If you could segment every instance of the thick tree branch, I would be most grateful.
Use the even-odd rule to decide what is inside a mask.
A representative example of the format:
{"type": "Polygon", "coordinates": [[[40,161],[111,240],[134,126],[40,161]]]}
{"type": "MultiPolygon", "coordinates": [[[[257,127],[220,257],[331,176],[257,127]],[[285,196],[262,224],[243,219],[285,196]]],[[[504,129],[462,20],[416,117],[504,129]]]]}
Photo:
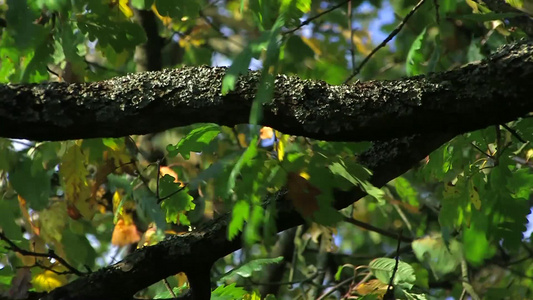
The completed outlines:
{"type": "MultiPolygon", "coordinates": [[[[320,81],[303,80],[282,75],[277,76],[273,102],[264,105],[264,117],[262,123],[286,133],[318,139],[352,141],[385,139],[419,133],[465,132],[513,120],[533,110],[531,98],[531,83],[533,79],[533,42],[521,42],[506,46],[486,60],[451,71],[391,81],[371,81],[349,85],[332,86],[320,81]]],[[[230,126],[247,122],[251,105],[261,73],[251,72],[240,78],[234,91],[224,96],[220,93],[225,68],[189,67],[183,69],[133,74],[105,81],[86,84],[51,83],[32,85],[0,85],[0,136],[38,140],[60,140],[97,137],[118,137],[133,134],[144,134],[201,122],[211,122],[230,126]]]]}

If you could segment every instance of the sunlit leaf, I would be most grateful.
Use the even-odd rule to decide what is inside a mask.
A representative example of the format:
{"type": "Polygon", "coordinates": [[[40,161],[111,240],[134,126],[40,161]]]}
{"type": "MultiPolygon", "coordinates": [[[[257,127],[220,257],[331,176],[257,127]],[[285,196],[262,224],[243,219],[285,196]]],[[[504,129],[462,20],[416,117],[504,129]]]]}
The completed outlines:
{"type": "MultiPolygon", "coordinates": [[[[65,275],[59,275],[50,270],[44,270],[43,272],[35,276],[32,280],[32,285],[35,290],[39,292],[49,292],[61,286],[65,285],[68,281],[65,275]]],[[[57,268],[56,271],[64,271],[64,268],[57,268]]]]}
{"type": "MultiPolygon", "coordinates": [[[[384,283],[388,284],[391,278],[397,262],[395,259],[387,258],[378,258],[371,261],[369,265],[370,270],[374,276],[384,283]]],[[[414,270],[410,265],[402,261],[399,261],[393,280],[393,284],[407,289],[411,289],[416,279],[415,275],[414,270]]]]}
{"type": "Polygon", "coordinates": [[[190,152],[201,152],[220,132],[220,127],[215,124],[208,124],[193,130],[179,141],[177,145],[168,145],[167,150],[171,157],[180,154],[186,159],[190,159],[190,152]]]}
{"type": "Polygon", "coordinates": [[[85,155],[77,144],[74,144],[69,147],[62,159],[59,167],[61,176],[64,182],[65,190],[65,195],[67,202],[67,207],[71,210],[68,215],[75,219],[82,216],[87,219],[91,219],[95,213],[96,205],[91,197],[91,191],[87,180],[88,172],[86,166],[87,157],[85,155]]]}
{"type": "Polygon", "coordinates": [[[422,52],[422,47],[426,34],[426,28],[424,28],[414,41],[411,46],[408,53],[406,63],[406,72],[408,76],[412,76],[422,74],[423,72],[421,64],[424,60],[424,56],[422,52]]]}
{"type": "Polygon", "coordinates": [[[112,236],[111,243],[114,245],[121,247],[129,245],[138,242],[141,238],[136,226],[132,223],[127,225],[124,220],[120,219],[115,225],[112,236]]]}

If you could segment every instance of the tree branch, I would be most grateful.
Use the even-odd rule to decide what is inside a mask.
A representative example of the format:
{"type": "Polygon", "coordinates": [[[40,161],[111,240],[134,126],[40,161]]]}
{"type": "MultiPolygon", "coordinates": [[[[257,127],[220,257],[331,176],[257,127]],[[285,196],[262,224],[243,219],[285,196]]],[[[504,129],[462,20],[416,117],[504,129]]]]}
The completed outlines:
{"type": "MultiPolygon", "coordinates": [[[[276,77],[274,99],[263,106],[264,114],[262,124],[290,134],[332,141],[355,141],[385,139],[420,133],[460,133],[510,121],[522,116],[533,110],[530,84],[533,80],[533,42],[520,42],[503,47],[488,59],[451,71],[391,81],[371,81],[348,85],[332,86],[320,81],[303,80],[282,75],[276,77]]],[[[222,81],[226,68],[188,67],[178,70],[138,73],[99,82],[84,84],[51,83],[27,85],[11,84],[0,84],[0,136],[36,140],[59,140],[100,137],[119,137],[134,134],[144,134],[201,122],[210,122],[230,126],[248,122],[249,113],[260,76],[260,72],[250,72],[238,80],[235,90],[224,96],[220,93],[222,81]]]]}
{"type": "MultiPolygon", "coordinates": [[[[242,244],[240,235],[231,241],[227,240],[227,227],[231,217],[229,213],[192,232],[182,235],[170,237],[155,245],[139,249],[129,255],[118,263],[89,274],[53,291],[41,299],[121,299],[130,297],[137,291],[171,275],[181,272],[203,278],[199,270],[207,271],[209,266],[218,259],[227,255],[240,248],[242,244]]],[[[371,181],[375,186],[380,186],[403,173],[422,159],[429,153],[454,135],[420,135],[383,142],[378,142],[369,150],[360,156],[360,163],[373,170],[374,174],[371,181]]],[[[286,198],[286,193],[282,191],[272,195],[265,202],[266,206],[274,200],[278,207],[277,230],[282,231],[304,223],[303,219],[286,198]]],[[[351,191],[338,191],[334,192],[335,202],[335,208],[340,209],[346,207],[365,195],[361,190],[355,189],[351,191]]],[[[202,288],[198,293],[202,294],[206,289],[202,288]]]]}

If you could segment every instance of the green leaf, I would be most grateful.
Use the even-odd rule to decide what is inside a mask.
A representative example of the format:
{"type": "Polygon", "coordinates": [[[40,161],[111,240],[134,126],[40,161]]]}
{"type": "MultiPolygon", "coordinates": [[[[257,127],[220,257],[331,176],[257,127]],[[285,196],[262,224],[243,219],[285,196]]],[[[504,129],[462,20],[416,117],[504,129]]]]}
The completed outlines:
{"type": "Polygon", "coordinates": [[[236,283],[233,283],[229,285],[223,285],[216,288],[211,294],[211,300],[227,300],[242,299],[247,293],[248,292],[241,287],[236,287],[236,283]]]}
{"type": "MultiPolygon", "coordinates": [[[[374,276],[382,282],[388,284],[392,276],[396,263],[396,259],[386,258],[378,258],[371,261],[369,265],[370,270],[374,276]]],[[[393,280],[393,284],[406,289],[411,289],[416,280],[414,269],[407,263],[399,261],[396,273],[393,280]]]]}
{"type": "Polygon", "coordinates": [[[42,35],[45,31],[44,28],[34,23],[34,22],[38,17],[38,13],[30,8],[26,0],[7,0],[7,5],[8,9],[6,13],[6,20],[9,25],[8,28],[16,43],[18,49],[22,50],[34,47],[37,40],[41,39],[42,35]]]}
{"type": "Polygon", "coordinates": [[[284,24],[284,17],[279,17],[274,24],[269,34],[267,42],[266,57],[263,63],[263,67],[259,83],[257,94],[252,104],[249,122],[251,124],[259,124],[262,118],[262,105],[272,99],[274,88],[274,74],[271,73],[271,67],[275,66],[279,59],[280,43],[278,37],[281,29],[284,24]]]}
{"type": "Polygon", "coordinates": [[[335,226],[344,219],[344,216],[338,211],[329,204],[321,204],[324,202],[320,200],[322,194],[317,197],[319,200],[319,209],[313,213],[313,221],[325,226],[335,226]]]}
{"type": "Polygon", "coordinates": [[[410,48],[407,56],[406,65],[406,72],[408,76],[413,76],[418,75],[423,73],[421,64],[424,60],[424,56],[421,50],[424,40],[426,33],[426,27],[422,31],[413,42],[410,48]]]}
{"type": "Polygon", "coordinates": [[[22,76],[22,82],[38,82],[48,78],[47,66],[52,60],[52,55],[54,52],[54,41],[51,34],[44,34],[38,41],[33,56],[28,64],[25,69],[22,76]]]}
{"type": "Polygon", "coordinates": [[[468,228],[465,228],[463,232],[463,241],[465,257],[467,261],[475,266],[481,266],[485,258],[489,255],[490,251],[490,246],[485,233],[478,230],[472,227],[468,228]]]}
{"type": "MultiPolygon", "coordinates": [[[[166,217],[162,210],[157,203],[158,199],[157,200],[155,196],[152,191],[148,190],[148,188],[142,186],[133,190],[132,195],[136,203],[136,211],[138,216],[147,224],[154,222],[159,230],[165,230],[167,226],[166,217]]],[[[130,184],[136,184],[135,181],[130,184]]],[[[185,192],[182,191],[178,193],[185,192]]]]}
{"type": "Polygon", "coordinates": [[[412,245],[413,251],[418,259],[420,261],[428,264],[434,275],[438,278],[454,271],[455,271],[460,264],[463,257],[462,245],[454,239],[451,239],[447,247],[443,238],[437,234],[433,236],[429,236],[413,241],[412,245]]]}
{"type": "Polygon", "coordinates": [[[402,200],[410,204],[411,205],[418,207],[419,206],[418,195],[417,191],[412,187],[410,182],[406,179],[403,177],[399,177],[394,180],[394,182],[396,191],[402,200]]]}
{"type": "Polygon", "coordinates": [[[174,182],[175,178],[167,174],[160,179],[160,197],[165,198],[161,204],[161,209],[165,210],[167,223],[168,222],[179,224],[190,225],[190,223],[185,215],[186,212],[194,209],[195,205],[193,202],[194,198],[188,194],[188,188],[182,188],[179,184],[174,182]],[[168,195],[173,195],[168,198],[167,199],[168,195]]]}
{"type": "Polygon", "coordinates": [[[467,55],[467,60],[468,62],[472,62],[479,61],[485,58],[485,57],[481,52],[481,50],[478,43],[480,43],[478,41],[474,40],[470,43],[470,44],[468,48],[467,55]]]}
{"type": "Polygon", "coordinates": [[[230,91],[234,90],[237,80],[239,76],[248,72],[248,68],[250,64],[253,54],[250,45],[246,46],[240,54],[234,59],[231,65],[225,74],[222,83],[222,89],[221,91],[222,95],[226,95],[230,91]]]}
{"type": "Polygon", "coordinates": [[[231,240],[240,232],[242,231],[244,226],[244,222],[248,220],[250,212],[250,204],[247,202],[243,200],[236,202],[233,208],[232,216],[231,221],[228,227],[228,239],[231,240]]]}
{"type": "Polygon", "coordinates": [[[190,132],[184,137],[175,145],[168,145],[166,149],[169,153],[168,156],[173,157],[180,153],[185,159],[190,159],[190,152],[201,152],[220,132],[220,126],[213,124],[207,124],[195,129],[190,132]]]}
{"type": "Polygon", "coordinates": [[[131,3],[134,8],[142,10],[150,10],[155,0],[131,0],[131,3]]]}
{"type": "Polygon", "coordinates": [[[194,19],[198,16],[200,9],[200,5],[198,1],[187,1],[165,0],[155,0],[155,5],[160,15],[170,17],[174,19],[180,19],[184,17],[188,17],[194,19]]]}
{"type": "Polygon", "coordinates": [[[240,266],[223,275],[218,281],[223,282],[228,280],[232,280],[236,275],[241,277],[248,278],[252,276],[253,272],[261,271],[266,265],[272,264],[276,264],[282,261],[285,257],[281,256],[280,257],[259,259],[252,260],[243,265],[240,266]]]}
{"type": "Polygon", "coordinates": [[[48,205],[51,189],[51,182],[50,184],[51,176],[43,168],[40,160],[32,160],[28,158],[24,158],[14,169],[9,175],[9,179],[14,188],[20,196],[26,200],[31,208],[35,210],[39,210],[43,209],[48,205]]]}
{"type": "Polygon", "coordinates": [[[119,21],[110,19],[104,14],[101,15],[94,13],[92,14],[78,15],[77,18],[79,30],[83,33],[88,35],[88,38],[92,41],[98,40],[99,47],[104,47],[109,45],[118,53],[119,53],[125,50],[133,50],[135,46],[146,42],[146,37],[145,32],[137,23],[131,22],[128,20],[121,20],[119,21]]]}
{"type": "Polygon", "coordinates": [[[257,136],[252,139],[249,145],[250,145],[245,151],[234,166],[231,171],[230,175],[228,179],[226,191],[226,196],[228,196],[231,192],[235,186],[237,176],[239,175],[244,164],[247,163],[254,158],[257,154],[257,142],[258,138],[257,136]]]}
{"type": "Polygon", "coordinates": [[[64,249],[69,262],[76,267],[81,267],[88,266],[90,269],[94,266],[97,255],[94,249],[89,242],[84,234],[80,235],[74,233],[70,230],[64,230],[62,233],[62,239],[61,241],[64,246],[64,249]]]}
{"type": "Polygon", "coordinates": [[[0,199],[0,231],[4,232],[6,236],[12,240],[17,240],[22,239],[22,234],[20,226],[12,220],[20,218],[20,210],[18,202],[15,197],[15,199],[9,199],[11,200],[4,199],[0,199]]]}

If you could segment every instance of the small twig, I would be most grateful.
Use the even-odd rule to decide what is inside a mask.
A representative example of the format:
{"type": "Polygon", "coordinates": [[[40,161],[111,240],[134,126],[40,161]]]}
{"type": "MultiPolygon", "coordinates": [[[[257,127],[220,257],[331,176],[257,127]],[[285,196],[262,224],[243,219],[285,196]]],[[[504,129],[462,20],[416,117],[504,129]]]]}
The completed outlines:
{"type": "Polygon", "coordinates": [[[501,126],[511,133],[511,134],[521,142],[523,143],[527,143],[529,141],[527,141],[520,136],[516,130],[512,128],[505,124],[501,124],[501,126]]]}
{"type": "Polygon", "coordinates": [[[177,190],[162,198],[158,198],[157,204],[159,204],[163,201],[171,197],[179,192],[183,190],[187,187],[187,183],[183,183],[185,184],[177,190]]]}
{"type": "Polygon", "coordinates": [[[350,277],[345,280],[340,282],[334,286],[326,292],[321,295],[317,298],[317,300],[321,300],[325,298],[337,290],[341,287],[353,281],[353,278],[350,277]]]}
{"type": "Polygon", "coordinates": [[[53,268],[43,265],[37,261],[33,264],[35,265],[28,266],[16,267],[16,269],[28,268],[32,268],[37,267],[45,270],[50,271],[58,275],[65,275],[72,274],[72,272],[70,271],[59,271],[53,269],[53,268]]]}
{"type": "MultiPolygon", "coordinates": [[[[354,219],[346,217],[345,216],[344,221],[365,229],[371,231],[375,232],[380,234],[394,239],[398,238],[398,235],[383,229],[374,226],[364,222],[354,219]]],[[[413,240],[412,238],[400,236],[401,242],[411,243],[413,240]]]]}
{"type": "Polygon", "coordinates": [[[438,0],[433,0],[434,5],[436,13],[436,21],[438,25],[440,24],[439,7],[439,5],[438,0]]]}
{"type": "Polygon", "coordinates": [[[400,32],[403,27],[414,13],[418,10],[425,1],[426,0],[420,0],[412,9],[403,19],[391,33],[376,47],[372,50],[370,54],[368,54],[365,58],[348,78],[343,83],[346,84],[357,75],[358,75],[361,70],[364,66],[376,52],[382,48],[400,32]]]}
{"type": "Polygon", "coordinates": [[[177,297],[169,283],[167,279],[165,278],[164,277],[163,282],[165,286],[169,292],[171,294],[172,298],[177,299],[177,297]]]}
{"type": "Polygon", "coordinates": [[[157,169],[156,186],[156,197],[158,200],[158,204],[160,201],[160,193],[159,189],[160,179],[161,161],[159,160],[157,160],[157,169]]]}
{"type": "Polygon", "coordinates": [[[355,71],[356,66],[355,61],[355,47],[353,39],[354,39],[353,20],[352,21],[353,15],[352,9],[353,11],[352,3],[354,3],[350,0],[348,4],[348,24],[350,31],[350,52],[351,56],[352,72],[355,71]]]}
{"type": "Polygon", "coordinates": [[[476,148],[479,152],[491,159],[495,159],[493,158],[495,157],[487,153],[480,148],[472,142],[471,141],[471,145],[476,148]]]}
{"type": "Polygon", "coordinates": [[[463,289],[470,295],[472,300],[480,300],[480,298],[475,291],[473,287],[469,282],[468,269],[467,263],[465,259],[462,259],[461,264],[461,274],[463,289]]]}
{"type": "Polygon", "coordinates": [[[306,283],[311,281],[321,274],[325,272],[323,271],[317,271],[308,277],[301,280],[292,281],[272,282],[256,282],[250,278],[249,281],[254,285],[280,285],[286,285],[301,284],[306,283]]]}
{"type": "Polygon", "coordinates": [[[352,0],[346,0],[320,13],[301,22],[299,25],[292,29],[284,32],[282,34],[284,35],[292,33],[309,24],[314,20],[338,8],[351,1],[352,0]]]}
{"type": "MultiPolygon", "coordinates": [[[[358,287],[363,284],[371,278],[372,274],[370,271],[366,276],[362,279],[352,288],[350,289],[353,290],[357,290],[358,287]]],[[[349,290],[348,293],[350,292],[349,290]]]]}
{"type": "Polygon", "coordinates": [[[112,172],[113,172],[123,167],[128,165],[136,163],[135,162],[135,161],[133,158],[128,162],[120,164],[113,169],[112,172]]]}
{"type": "Polygon", "coordinates": [[[42,257],[47,258],[54,259],[67,268],[70,272],[79,276],[84,276],[85,274],[72,266],[64,259],[58,255],[51,249],[49,249],[48,253],[40,253],[26,250],[19,247],[12,241],[6,237],[3,231],[0,231],[0,240],[5,241],[8,245],[6,249],[14,251],[24,256],[42,257]]]}
{"type": "Polygon", "coordinates": [[[46,68],[48,72],[52,74],[61,79],[62,78],[61,75],[60,75],[47,66],[46,68]]]}
{"type": "Polygon", "coordinates": [[[95,62],[92,62],[86,59],[84,59],[84,62],[89,66],[95,67],[95,68],[103,70],[109,72],[114,73],[118,75],[124,75],[127,73],[125,72],[109,68],[101,65],[95,62]]]}
{"type": "Polygon", "coordinates": [[[402,236],[402,232],[401,230],[398,234],[398,240],[396,252],[396,260],[394,268],[385,294],[382,299],[395,299],[394,294],[394,284],[393,286],[395,276],[398,269],[399,263],[400,248],[402,236]]]}

